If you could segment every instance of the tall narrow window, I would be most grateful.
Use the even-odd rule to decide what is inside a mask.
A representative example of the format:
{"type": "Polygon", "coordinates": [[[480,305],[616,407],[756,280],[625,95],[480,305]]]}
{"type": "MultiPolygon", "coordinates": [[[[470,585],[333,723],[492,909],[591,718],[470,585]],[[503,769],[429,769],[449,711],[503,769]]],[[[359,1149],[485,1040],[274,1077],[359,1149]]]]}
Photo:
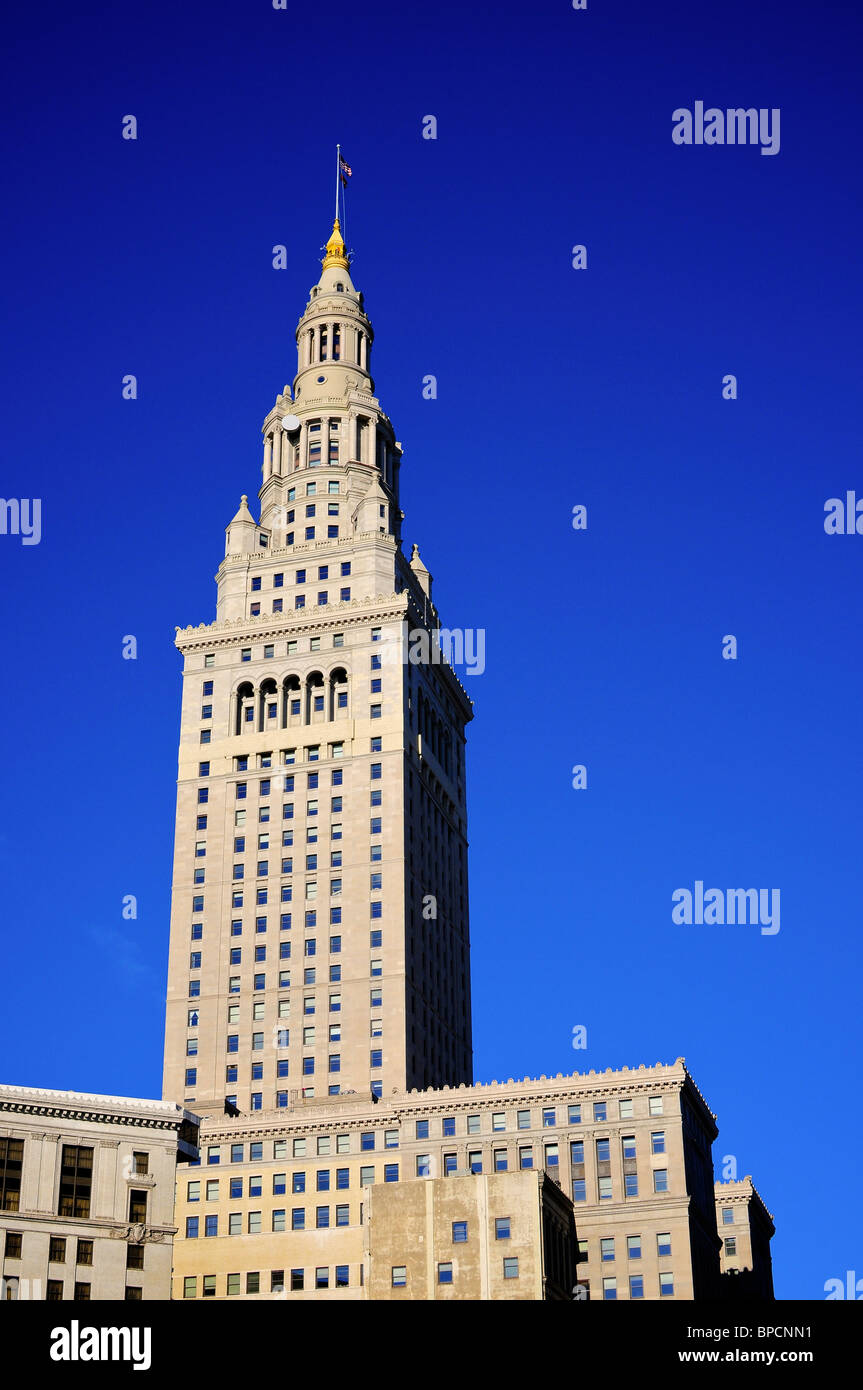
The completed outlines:
{"type": "Polygon", "coordinates": [[[88,1218],[90,1214],[90,1205],[92,1182],[93,1148],[84,1146],[63,1145],[62,1150],[60,1191],[59,1198],[59,1215],[77,1218],[88,1218]]]}
{"type": "Polygon", "coordinates": [[[23,1140],[7,1138],[0,1138],[0,1210],[15,1212],[19,1210],[23,1156],[23,1140]]]}

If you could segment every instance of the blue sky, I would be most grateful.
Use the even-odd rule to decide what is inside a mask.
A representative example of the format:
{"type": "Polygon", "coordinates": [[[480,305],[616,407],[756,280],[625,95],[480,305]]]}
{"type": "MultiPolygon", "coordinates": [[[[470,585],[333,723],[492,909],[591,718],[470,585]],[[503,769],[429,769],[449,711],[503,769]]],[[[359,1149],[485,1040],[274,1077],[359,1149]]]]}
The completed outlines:
{"type": "Polygon", "coordinates": [[[779,1297],[823,1298],[823,1282],[861,1263],[857,1187],[861,864],[861,536],[825,536],[824,501],[863,486],[859,439],[859,17],[850,6],[731,1],[723,5],[549,4],[399,6],[166,4],[17,7],[7,25],[5,150],[3,496],[42,498],[42,543],[0,535],[5,620],[3,883],[6,970],[5,1081],[150,1096],[159,1094],[180,686],[173,626],[212,619],[223,532],[241,494],[259,487],[260,422],[294,369],[293,333],[331,223],[333,146],[340,140],[353,169],[346,231],[374,327],[376,388],[404,443],[405,541],[419,541],[446,624],[487,629],[487,670],[463,680],[477,706],[468,746],[475,1076],[484,1080],[685,1058],[721,1125],[715,1156],[733,1155],[776,1216],[775,1269],[779,1297]],[[671,112],[695,104],[781,109],[781,150],[674,145],[671,112]],[[781,930],[672,924],[671,893],[700,879],[708,886],[780,889],[781,930]],[[801,1191],[811,1193],[818,1147],[817,1222],[801,1226],[801,1191]],[[139,377],[138,401],[120,399],[124,374],[139,377]],[[138,661],[120,659],[124,634],[138,637],[138,661]],[[121,140],[121,119],[136,114],[139,140],[121,140]],[[738,400],[721,399],[724,374],[738,376],[738,400]],[[573,764],[588,766],[587,790],[571,788],[573,764]],[[587,270],[571,269],[572,245],[587,246],[587,270]],[[738,637],[738,660],[722,660],[723,635],[738,637]],[[587,1026],[588,1050],[571,1049],[573,1025],[587,1026]],[[138,920],[122,919],[123,895],[138,897],[138,920]],[[572,530],[573,505],[588,507],[587,530],[572,530]],[[274,271],[271,247],[284,243],[290,265],[274,271]],[[420,138],[426,114],[438,118],[438,140],[420,138]],[[426,374],[438,377],[437,400],[421,397],[426,374]]]}

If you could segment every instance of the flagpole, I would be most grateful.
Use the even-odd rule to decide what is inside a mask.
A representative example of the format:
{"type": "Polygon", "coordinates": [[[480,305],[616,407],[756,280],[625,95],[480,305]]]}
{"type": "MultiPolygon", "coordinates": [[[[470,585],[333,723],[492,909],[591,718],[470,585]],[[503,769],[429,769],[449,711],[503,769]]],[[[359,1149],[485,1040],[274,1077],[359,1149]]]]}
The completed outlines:
{"type": "Polygon", "coordinates": [[[335,218],[338,220],[339,214],[339,190],[340,168],[340,144],[337,144],[336,177],[335,218]]]}

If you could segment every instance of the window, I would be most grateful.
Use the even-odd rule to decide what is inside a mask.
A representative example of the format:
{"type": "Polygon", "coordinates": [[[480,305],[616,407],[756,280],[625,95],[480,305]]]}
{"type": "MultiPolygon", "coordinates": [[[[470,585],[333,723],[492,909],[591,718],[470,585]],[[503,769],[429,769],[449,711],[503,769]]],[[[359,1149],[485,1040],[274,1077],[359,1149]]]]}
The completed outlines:
{"type": "Polygon", "coordinates": [[[407,1273],[405,1265],[392,1267],[391,1283],[392,1287],[405,1287],[407,1283],[407,1273]]]}
{"type": "Polygon", "coordinates": [[[653,1174],[654,1184],[654,1193],[668,1192],[668,1173],[667,1169],[655,1169],[653,1174]]]}
{"type": "Polygon", "coordinates": [[[633,1173],[628,1173],[624,1175],[624,1192],[626,1197],[638,1197],[638,1181],[637,1174],[633,1173]]]}
{"type": "Polygon", "coordinates": [[[634,1135],[622,1136],[621,1142],[622,1148],[622,1155],[625,1160],[635,1160],[636,1156],[636,1140],[634,1135]]]}
{"type": "Polygon", "coordinates": [[[426,1177],[431,1175],[431,1159],[429,1154],[416,1155],[416,1173],[417,1177],[426,1177]]]}
{"type": "Polygon", "coordinates": [[[611,1262],[615,1260],[614,1243],[614,1237],[607,1237],[600,1240],[600,1256],[602,1262],[611,1262]]]}
{"type": "Polygon", "coordinates": [[[503,1273],[505,1279],[519,1278],[518,1257],[506,1257],[503,1262],[503,1273]]]}
{"type": "MultiPolygon", "coordinates": [[[[58,1215],[76,1218],[89,1218],[92,1178],[93,1156],[93,1148],[84,1146],[62,1145],[61,1174],[58,1215]]],[[[19,1188],[20,1186],[20,1165],[19,1167],[19,1188]]],[[[11,1144],[16,1141],[4,1141],[11,1144]]],[[[17,1205],[13,1208],[5,1208],[17,1210],[17,1205]]]]}
{"type": "Polygon", "coordinates": [[[530,1129],[530,1110],[519,1110],[517,1113],[517,1127],[520,1129],[530,1129]]]}
{"type": "Polygon", "coordinates": [[[370,1186],[374,1184],[374,1179],[375,1169],[373,1164],[366,1166],[362,1166],[360,1170],[360,1186],[370,1186]]]}
{"type": "Polygon", "coordinates": [[[542,1121],[543,1127],[553,1127],[556,1123],[556,1110],[553,1108],[545,1108],[542,1113],[542,1121]]]}
{"type": "Polygon", "coordinates": [[[724,1239],[724,1253],[728,1256],[736,1256],[736,1237],[728,1237],[724,1239]]]}
{"type": "Polygon", "coordinates": [[[624,1119],[633,1117],[633,1101],[629,1099],[619,1101],[619,1118],[624,1119]]]}
{"type": "Polygon", "coordinates": [[[611,1177],[598,1177],[598,1194],[599,1200],[611,1200],[613,1195],[612,1190],[612,1181],[611,1177]]]}
{"type": "Polygon", "coordinates": [[[593,1110],[593,1114],[594,1122],[605,1122],[607,1119],[607,1105],[604,1103],[594,1103],[593,1110]]]}
{"type": "Polygon", "coordinates": [[[603,1278],[603,1300],[608,1301],[616,1301],[617,1297],[617,1283],[616,1278],[612,1276],[603,1278]]]}
{"type": "Polygon", "coordinates": [[[673,1273],[660,1273],[659,1277],[660,1293],[660,1297],[669,1297],[674,1295],[674,1288],[673,1273]]]}
{"type": "Polygon", "coordinates": [[[0,1138],[0,1211],[17,1212],[20,1207],[20,1197],[24,1142],[22,1139],[0,1138]]]}
{"type": "Polygon", "coordinates": [[[508,1170],[508,1159],[506,1150],[502,1149],[496,1149],[493,1153],[493,1167],[495,1172],[504,1172],[508,1170]]]}
{"type": "Polygon", "coordinates": [[[199,1218],[196,1216],[190,1216],[186,1218],[186,1239],[191,1239],[198,1238],[199,1232],[199,1218]]]}
{"type": "Polygon", "coordinates": [[[586,1202],[586,1179],[577,1179],[573,1181],[573,1203],[586,1202]]]}
{"type": "Polygon", "coordinates": [[[49,1253],[48,1258],[50,1263],[65,1263],[66,1253],[66,1238],[51,1236],[49,1240],[49,1253]]]}
{"type": "Polygon", "coordinates": [[[651,1133],[651,1153],[656,1154],[660,1154],[665,1153],[665,1131],[655,1131],[651,1133]]]}
{"type": "Polygon", "coordinates": [[[533,1169],[533,1151],[531,1146],[524,1146],[519,1148],[519,1168],[522,1170],[533,1169]]]}
{"type": "Polygon", "coordinates": [[[92,1240],[86,1239],[78,1239],[77,1243],[76,1262],[78,1265],[89,1266],[93,1266],[93,1254],[94,1244],[92,1240]]]}
{"type": "Polygon", "coordinates": [[[444,1117],[442,1121],[442,1133],[444,1137],[450,1137],[454,1136],[456,1132],[455,1127],[455,1117],[444,1117]]]}
{"type": "Polygon", "coordinates": [[[440,1284],[451,1284],[453,1281],[453,1268],[451,1262],[439,1262],[437,1266],[437,1282],[440,1284]]]}
{"type": "Polygon", "coordinates": [[[730,1208],[722,1208],[722,1224],[734,1224],[734,1210],[730,1208]]]}
{"type": "Polygon", "coordinates": [[[671,1257],[671,1237],[670,1233],[661,1233],[657,1235],[657,1253],[659,1257],[671,1257]]]}
{"type": "Polygon", "coordinates": [[[143,1270],[145,1249],[144,1245],[133,1245],[129,1244],[127,1248],[126,1268],[130,1270],[143,1270]]]}
{"type": "Polygon", "coordinates": [[[631,1275],[629,1281],[630,1297],[631,1301],[644,1298],[644,1281],[642,1275],[631,1275]]]}
{"type": "Polygon", "coordinates": [[[649,1113],[651,1116],[663,1114],[663,1096],[649,1097],[649,1113]]]}
{"type": "Polygon", "coordinates": [[[204,1297],[215,1297],[216,1291],[216,1275],[205,1275],[203,1278],[203,1285],[202,1292],[204,1297]]]}
{"type": "Polygon", "coordinates": [[[511,1238],[511,1219],[507,1217],[495,1218],[495,1240],[507,1240],[511,1238]]]}
{"type": "Polygon", "coordinates": [[[641,1236],[627,1236],[627,1255],[630,1260],[640,1259],[642,1254],[641,1236]]]}
{"type": "Polygon", "coordinates": [[[196,1276],[185,1276],[183,1286],[183,1298],[195,1298],[197,1290],[197,1280],[196,1276]]]}

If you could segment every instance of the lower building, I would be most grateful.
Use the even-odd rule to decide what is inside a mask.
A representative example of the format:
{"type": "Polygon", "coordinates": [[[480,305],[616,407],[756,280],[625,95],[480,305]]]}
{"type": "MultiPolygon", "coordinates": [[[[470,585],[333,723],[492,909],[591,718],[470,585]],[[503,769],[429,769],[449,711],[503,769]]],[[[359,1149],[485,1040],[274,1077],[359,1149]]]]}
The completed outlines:
{"type": "Polygon", "coordinates": [[[0,1085],[0,1250],[3,1299],[74,1300],[163,1300],[170,1297],[173,1243],[175,1178],[178,1160],[197,1158],[197,1119],[175,1103],[0,1085]]]}
{"type": "MultiPolygon", "coordinates": [[[[448,1212],[469,1178],[541,1172],[573,1206],[579,1255],[570,1298],[699,1300],[720,1297],[720,1271],[711,1150],[717,1124],[681,1059],[672,1064],[397,1093],[380,1100],[349,1095],[305,1101],[294,1095],[288,1109],[207,1120],[202,1124],[200,1165],[186,1172],[177,1189],[174,1298],[273,1296],[302,1299],[409,1298],[391,1283],[393,1269],[424,1256],[421,1287],[428,1287],[428,1253],[399,1248],[385,1213],[414,1212],[413,1221],[429,1220],[427,1205],[448,1212]],[[454,1197],[441,1199],[439,1181],[453,1184],[454,1197]]],[[[535,1217],[513,1240],[533,1231],[528,1281],[536,1291],[549,1276],[541,1251],[541,1223],[535,1217]]],[[[454,1275],[449,1298],[474,1297],[480,1275],[471,1265],[463,1293],[454,1275]]],[[[478,1212],[482,1188],[477,1188],[466,1209],[478,1212]]]]}
{"type": "Polygon", "coordinates": [[[366,1295],[370,1300],[409,1300],[478,1301],[513,1299],[571,1301],[575,1281],[576,1243],[572,1203],[546,1174],[524,1171],[493,1174],[468,1174],[371,1187],[368,1194],[368,1272],[366,1295]]]}
{"type": "Polygon", "coordinates": [[[772,1301],[774,1297],[770,1241],[775,1231],[773,1220],[750,1177],[746,1176],[742,1180],[716,1182],[715,1189],[717,1223],[722,1245],[720,1257],[722,1296],[731,1299],[751,1299],[772,1301]]]}

